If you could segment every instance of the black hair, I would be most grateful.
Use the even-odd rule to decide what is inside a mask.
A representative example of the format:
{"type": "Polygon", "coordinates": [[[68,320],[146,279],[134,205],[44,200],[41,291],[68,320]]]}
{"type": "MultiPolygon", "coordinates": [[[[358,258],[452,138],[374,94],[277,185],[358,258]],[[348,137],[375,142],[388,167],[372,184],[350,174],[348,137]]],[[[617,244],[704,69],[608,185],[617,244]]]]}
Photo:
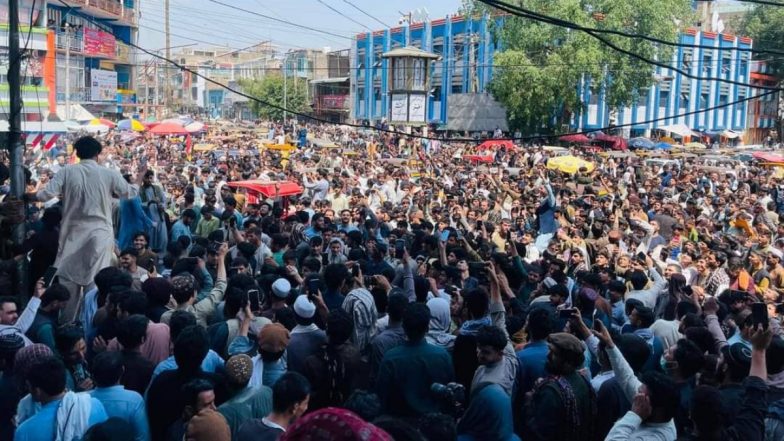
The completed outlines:
{"type": "Polygon", "coordinates": [[[410,342],[419,342],[427,333],[429,328],[430,316],[430,310],[426,305],[419,303],[413,303],[408,305],[403,317],[403,328],[407,337],[410,342]]]}
{"type": "Polygon", "coordinates": [[[634,372],[639,374],[650,357],[651,353],[651,349],[647,342],[640,337],[634,334],[622,334],[614,338],[614,342],[634,372]]]}
{"type": "Polygon", "coordinates": [[[287,330],[292,331],[297,324],[296,319],[296,315],[292,308],[288,307],[276,309],[274,317],[274,321],[284,326],[287,330]]]}
{"type": "Polygon", "coordinates": [[[705,327],[706,325],[703,319],[700,315],[696,313],[688,312],[681,319],[681,325],[684,329],[688,329],[694,327],[705,327]]]}
{"type": "Polygon", "coordinates": [[[349,276],[349,272],[347,268],[344,264],[330,264],[325,267],[323,279],[328,289],[333,290],[339,289],[344,282],[349,276]]]}
{"type": "Polygon", "coordinates": [[[134,314],[124,319],[119,322],[116,329],[118,342],[127,350],[133,350],[140,346],[144,341],[149,323],[150,320],[145,316],[140,314],[134,314]]]}
{"type": "Polygon", "coordinates": [[[730,416],[727,408],[724,403],[725,399],[717,388],[711,386],[701,385],[693,390],[690,409],[690,416],[693,423],[700,434],[707,435],[720,431],[725,425],[730,416]]]}
{"type": "Polygon", "coordinates": [[[638,307],[641,307],[645,305],[639,300],[632,298],[628,298],[625,302],[624,306],[625,312],[627,316],[631,314],[632,311],[638,307]]]}
{"type": "Polygon", "coordinates": [[[229,319],[233,318],[248,305],[249,299],[247,291],[244,290],[238,287],[233,287],[226,291],[224,309],[224,318],[229,319]]]}
{"type": "Polygon", "coordinates": [[[294,371],[288,371],[279,378],[272,386],[272,403],[273,411],[277,413],[283,413],[288,411],[293,406],[305,400],[309,395],[312,387],[306,377],[294,371]]]}
{"type": "Polygon", "coordinates": [[[457,429],[455,419],[443,413],[428,413],[419,418],[418,423],[419,430],[425,437],[429,441],[454,441],[457,437],[457,429]]]}
{"type": "Polygon", "coordinates": [[[63,356],[71,352],[75,344],[84,338],[84,332],[81,326],[70,324],[57,328],[55,332],[55,345],[58,352],[61,356],[63,356]]]}
{"type": "Polygon", "coordinates": [[[84,441],[133,441],[135,438],[135,432],[131,424],[124,419],[119,417],[112,417],[103,422],[96,424],[89,428],[82,439],[84,441]]]}
{"type": "Polygon", "coordinates": [[[173,351],[175,360],[180,372],[189,373],[196,372],[209,351],[209,343],[206,331],[200,325],[186,327],[178,336],[175,342],[173,351]]]}
{"type": "Polygon", "coordinates": [[[128,290],[126,295],[121,299],[117,307],[129,315],[141,314],[143,315],[146,311],[148,303],[146,296],[143,292],[134,290],[128,290]]]}
{"type": "Polygon", "coordinates": [[[138,251],[134,248],[130,248],[130,247],[122,250],[120,254],[120,257],[127,255],[133,256],[134,258],[138,258],[138,251]]]}
{"type": "Polygon", "coordinates": [[[643,373],[640,379],[642,383],[646,386],[652,409],[658,409],[663,413],[662,420],[669,421],[674,417],[679,407],[680,401],[680,394],[674,381],[668,376],[662,373],[654,371],[643,373]]]}
{"type": "Polygon", "coordinates": [[[310,272],[317,273],[321,271],[321,262],[317,258],[313,257],[308,257],[304,259],[302,264],[303,270],[307,268],[310,272]]]}
{"type": "Polygon", "coordinates": [[[645,273],[639,270],[634,270],[629,277],[630,283],[631,281],[632,287],[636,290],[643,290],[648,282],[648,278],[645,273]]]}
{"type": "Polygon", "coordinates": [[[689,301],[681,301],[677,303],[676,310],[676,317],[681,320],[686,314],[690,313],[697,314],[698,312],[697,306],[693,302],[689,301]]]}
{"type": "Polygon", "coordinates": [[[144,231],[138,231],[133,234],[132,239],[134,239],[134,241],[137,237],[142,236],[144,237],[148,245],[148,247],[150,242],[149,235],[144,231]]]}
{"type": "Polygon", "coordinates": [[[171,315],[169,319],[169,328],[171,341],[176,341],[181,332],[186,328],[197,325],[197,320],[194,314],[191,312],[183,310],[175,310],[171,315]]]}
{"type": "Polygon", "coordinates": [[[534,340],[543,340],[552,333],[553,325],[553,315],[549,310],[542,308],[534,308],[529,314],[527,328],[529,336],[534,340]]]}
{"type": "Polygon", "coordinates": [[[195,408],[197,404],[199,395],[204,392],[214,390],[215,386],[212,381],[204,378],[195,378],[181,386],[180,392],[185,399],[186,405],[189,405],[195,408]]]}
{"type": "Polygon", "coordinates": [[[468,291],[464,296],[464,303],[466,308],[474,319],[477,319],[483,317],[487,314],[489,307],[489,298],[486,291],[482,288],[476,288],[468,291]]]}
{"type": "Polygon", "coordinates": [[[375,425],[389,434],[391,438],[397,441],[427,441],[421,433],[417,429],[407,422],[402,419],[389,416],[383,416],[374,421],[374,425],[375,425]]]}
{"type": "Polygon", "coordinates": [[[673,356],[678,363],[679,370],[683,378],[690,378],[700,371],[703,367],[705,363],[705,359],[702,351],[695,343],[685,339],[681,339],[677,343],[673,356]]]}
{"type": "Polygon", "coordinates": [[[51,356],[34,363],[28,370],[24,379],[30,383],[31,388],[39,388],[49,396],[55,396],[65,391],[66,385],[66,368],[62,361],[57,357],[51,356]]]}
{"type": "Polygon", "coordinates": [[[387,312],[390,321],[398,322],[402,321],[404,314],[409,303],[408,298],[401,294],[393,294],[389,296],[387,308],[387,312]]]}
{"type": "Polygon", "coordinates": [[[98,156],[102,150],[102,144],[92,136],[82,136],[73,143],[73,148],[78,158],[83,160],[92,159],[98,156]]]}
{"type": "Polygon", "coordinates": [[[377,394],[362,389],[358,389],[353,391],[343,404],[343,408],[353,412],[366,421],[372,421],[379,417],[382,413],[380,399],[377,394]]]}
{"type": "Polygon", "coordinates": [[[508,339],[503,330],[495,326],[489,325],[480,327],[476,335],[476,342],[477,346],[489,346],[498,351],[503,351],[507,344],[508,339]]]}
{"type": "Polygon", "coordinates": [[[67,302],[70,298],[70,293],[67,288],[63,285],[56,283],[46,289],[41,297],[41,302],[40,306],[43,307],[49,306],[51,304],[56,301],[67,302]]]}
{"type": "Polygon", "coordinates": [[[686,339],[696,344],[702,351],[704,353],[716,354],[716,347],[714,339],[707,327],[690,327],[685,329],[683,333],[686,339]]]}
{"type": "Polygon", "coordinates": [[[613,280],[609,282],[608,287],[608,291],[617,292],[623,295],[627,292],[627,289],[626,284],[620,281],[616,280],[613,280]]]}
{"type": "Polygon", "coordinates": [[[772,339],[770,344],[766,351],[766,362],[767,370],[769,375],[777,374],[784,371],[784,339],[778,336],[774,336],[772,339]]]}
{"type": "Polygon", "coordinates": [[[337,345],[346,342],[352,335],[354,327],[353,319],[350,314],[341,309],[334,309],[329,312],[327,322],[326,333],[329,339],[329,343],[332,345],[337,345]]]}
{"type": "Polygon", "coordinates": [[[640,321],[640,328],[649,328],[654,322],[656,318],[653,310],[645,306],[636,306],[635,309],[637,317],[640,321]]]}
{"type": "Polygon", "coordinates": [[[104,351],[95,356],[91,364],[91,369],[92,377],[96,384],[96,387],[109,387],[118,384],[123,373],[124,366],[122,354],[117,351],[104,351]]]}

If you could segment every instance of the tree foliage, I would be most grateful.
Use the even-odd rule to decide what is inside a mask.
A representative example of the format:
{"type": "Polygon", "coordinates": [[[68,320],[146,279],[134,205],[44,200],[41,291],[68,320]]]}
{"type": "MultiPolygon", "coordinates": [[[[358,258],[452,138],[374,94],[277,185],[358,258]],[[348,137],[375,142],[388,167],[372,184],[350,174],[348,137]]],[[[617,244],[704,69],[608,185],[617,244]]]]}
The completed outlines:
{"type": "MultiPolygon", "coordinates": [[[[267,75],[261,78],[239,81],[244,92],[265,102],[273,104],[281,108],[285,107],[291,112],[307,112],[310,107],[307,97],[307,82],[295,77],[289,77],[285,79],[287,95],[284,101],[284,79],[282,75],[267,75]]],[[[283,118],[283,110],[251,100],[251,108],[256,115],[264,119],[278,120],[283,118]]]]}
{"type": "MultiPolygon", "coordinates": [[[[784,45],[784,7],[773,6],[769,5],[756,5],[751,11],[740,18],[735,24],[739,34],[751,37],[755,48],[765,50],[781,50],[784,45]]],[[[767,64],[771,73],[779,77],[784,76],[784,58],[777,55],[762,55],[758,58],[767,60],[767,64]]]]}
{"type": "MultiPolygon", "coordinates": [[[[651,86],[656,80],[654,76],[655,66],[620,53],[586,33],[515,16],[505,16],[501,25],[494,27],[495,36],[500,45],[494,59],[494,76],[489,89],[496,99],[507,107],[510,126],[534,132],[542,132],[567,122],[569,114],[584,107],[578,92],[579,85],[587,83],[597,93],[604,93],[606,102],[612,107],[632,104],[637,99],[637,92],[651,86]]],[[[585,27],[617,30],[645,35],[677,43],[680,29],[691,22],[690,0],[658,0],[654,1],[620,0],[505,0],[510,3],[538,13],[572,22],[585,27]]],[[[649,59],[670,60],[673,53],[673,47],[655,45],[649,41],[605,34],[598,34],[603,38],[624,49],[649,59]]],[[[488,12],[486,5],[474,0],[465,2],[462,11],[488,12]]]]}

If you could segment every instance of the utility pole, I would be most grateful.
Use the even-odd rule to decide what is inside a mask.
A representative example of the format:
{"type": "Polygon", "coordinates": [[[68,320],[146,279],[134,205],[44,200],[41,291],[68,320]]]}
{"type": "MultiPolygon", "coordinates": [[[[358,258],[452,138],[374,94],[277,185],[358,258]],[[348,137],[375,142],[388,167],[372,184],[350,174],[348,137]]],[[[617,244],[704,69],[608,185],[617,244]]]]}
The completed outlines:
{"type": "MultiPolygon", "coordinates": [[[[21,117],[22,107],[20,66],[23,54],[20,49],[19,32],[19,7],[18,0],[9,0],[9,60],[8,77],[10,101],[9,118],[8,147],[10,151],[11,181],[11,195],[18,200],[23,200],[25,191],[24,158],[24,145],[22,141],[22,121],[21,117]]],[[[14,227],[12,235],[14,242],[17,246],[23,244],[25,237],[25,223],[23,222],[14,227]]],[[[26,280],[24,273],[21,280],[26,280]]]]}
{"type": "MultiPolygon", "coordinates": [[[[171,52],[170,29],[170,0],[165,0],[164,6],[165,24],[165,55],[167,60],[171,60],[171,52]]],[[[169,103],[170,93],[170,84],[169,69],[165,69],[165,99],[164,103],[167,107],[169,103]]]]}
{"type": "Polygon", "coordinates": [[[287,117],[287,78],[288,62],[288,58],[289,54],[287,53],[284,61],[283,78],[284,82],[283,95],[284,104],[283,122],[285,126],[287,117]]]}
{"type": "Polygon", "coordinates": [[[66,121],[70,119],[70,110],[71,105],[70,100],[70,67],[71,35],[71,29],[70,25],[67,21],[64,27],[66,44],[65,45],[65,108],[65,117],[66,121]]]}

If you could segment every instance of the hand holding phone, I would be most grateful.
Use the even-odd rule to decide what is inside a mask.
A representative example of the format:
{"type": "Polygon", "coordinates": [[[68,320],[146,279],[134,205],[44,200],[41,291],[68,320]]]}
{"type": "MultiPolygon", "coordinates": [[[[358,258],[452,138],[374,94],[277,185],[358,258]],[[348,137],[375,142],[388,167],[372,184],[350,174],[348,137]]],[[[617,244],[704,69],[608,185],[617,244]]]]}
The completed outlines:
{"type": "Polygon", "coordinates": [[[751,305],[752,315],[751,317],[754,329],[755,329],[760,325],[762,325],[763,330],[767,330],[769,321],[767,307],[763,302],[756,302],[751,305]]]}

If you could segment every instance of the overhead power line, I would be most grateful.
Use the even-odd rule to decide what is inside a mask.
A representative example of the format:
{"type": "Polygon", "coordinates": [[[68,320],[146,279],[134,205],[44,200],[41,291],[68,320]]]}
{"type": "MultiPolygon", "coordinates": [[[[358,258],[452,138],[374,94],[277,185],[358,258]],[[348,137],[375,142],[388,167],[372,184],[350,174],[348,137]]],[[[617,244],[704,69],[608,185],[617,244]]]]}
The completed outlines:
{"type": "MultiPolygon", "coordinates": [[[[326,124],[356,128],[420,139],[437,140],[441,142],[441,138],[411,134],[399,131],[351,123],[338,123],[309,115],[298,111],[293,111],[282,106],[264,100],[228,86],[182,65],[161,55],[132,43],[128,45],[156,58],[165,61],[179,69],[201,78],[210,83],[265,106],[318,122],[326,124]]],[[[594,133],[598,131],[614,130],[620,128],[651,124],[663,121],[671,121],[682,117],[700,114],[761,98],[775,93],[778,91],[768,91],[755,96],[750,96],[734,101],[702,109],[639,122],[628,123],[582,131],[575,133],[586,134],[594,133]]],[[[74,9],[62,0],[56,0],[75,14],[79,15],[108,32],[113,34],[113,29],[74,9]]],[[[479,141],[472,138],[449,139],[453,142],[475,143],[479,141]]],[[[504,138],[510,140],[531,140],[544,138],[542,136],[526,136],[519,138],[504,138]]],[[[558,137],[568,133],[548,135],[550,137],[558,137]]]]}
{"type": "Polygon", "coordinates": [[[754,85],[731,79],[716,77],[703,77],[695,75],[666,63],[650,59],[620,47],[607,39],[600,36],[597,32],[568,21],[551,17],[499,1],[493,0],[480,0],[481,2],[516,16],[565,28],[579,30],[598,40],[615,51],[650,65],[656,66],[676,72],[685,77],[705,81],[712,81],[735,85],[743,87],[752,87],[760,89],[777,91],[782,89],[781,88],[770,86],[754,85]]]}
{"type": "Polygon", "coordinates": [[[539,21],[548,22],[572,29],[587,32],[593,32],[599,34],[607,34],[648,41],[673,47],[689,48],[713,50],[718,49],[729,51],[746,52],[764,54],[784,55],[784,51],[769,49],[756,49],[752,47],[717,47],[708,45],[673,42],[642,34],[610,29],[604,29],[592,27],[587,27],[555,17],[549,16],[515,5],[498,0],[478,0],[484,3],[502,10],[506,8],[514,9],[518,13],[507,11],[511,14],[539,21]]]}
{"type": "MultiPolygon", "coordinates": [[[[784,6],[784,3],[771,1],[767,0],[736,0],[737,2],[744,3],[756,4],[760,5],[779,6],[784,6]]],[[[713,2],[716,0],[695,0],[701,3],[713,2]]]]}
{"type": "Polygon", "coordinates": [[[274,21],[286,24],[297,28],[304,29],[344,39],[353,40],[353,38],[348,36],[335,33],[319,29],[278,18],[267,15],[232,5],[216,0],[209,0],[210,2],[243,12],[247,13],[274,21]]]}
{"type": "Polygon", "coordinates": [[[350,1],[348,0],[342,0],[346,3],[366,16],[374,20],[383,26],[383,27],[388,28],[390,27],[382,21],[362,9],[350,1]]]}
{"type": "Polygon", "coordinates": [[[316,0],[320,3],[337,14],[354,23],[371,31],[372,32],[373,30],[363,23],[360,22],[342,13],[342,12],[328,4],[322,0],[316,0]]]}

